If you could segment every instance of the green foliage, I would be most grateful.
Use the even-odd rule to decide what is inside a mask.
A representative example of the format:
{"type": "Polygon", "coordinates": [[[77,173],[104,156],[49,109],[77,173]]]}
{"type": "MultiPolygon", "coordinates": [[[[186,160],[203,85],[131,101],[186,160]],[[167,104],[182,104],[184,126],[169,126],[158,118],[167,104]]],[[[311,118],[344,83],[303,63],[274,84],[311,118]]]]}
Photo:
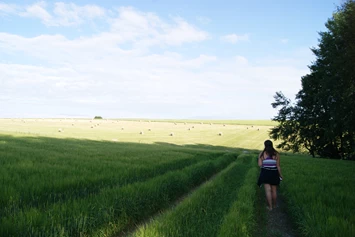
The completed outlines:
{"type": "Polygon", "coordinates": [[[311,73],[302,77],[302,88],[298,93],[296,97],[296,103],[293,104],[279,92],[275,94],[275,103],[271,104],[275,108],[280,108],[279,113],[273,120],[280,123],[270,132],[270,136],[275,139],[283,139],[278,148],[299,152],[303,148],[307,149],[312,156],[318,155],[323,157],[338,158],[352,158],[355,154],[355,109],[355,6],[355,1],[349,0],[343,4],[326,24],[328,31],[324,32],[320,32],[320,38],[318,47],[311,50],[316,55],[316,61],[309,66],[311,73]]]}
{"type": "Polygon", "coordinates": [[[94,119],[104,119],[100,116],[95,116],[94,119]]]}

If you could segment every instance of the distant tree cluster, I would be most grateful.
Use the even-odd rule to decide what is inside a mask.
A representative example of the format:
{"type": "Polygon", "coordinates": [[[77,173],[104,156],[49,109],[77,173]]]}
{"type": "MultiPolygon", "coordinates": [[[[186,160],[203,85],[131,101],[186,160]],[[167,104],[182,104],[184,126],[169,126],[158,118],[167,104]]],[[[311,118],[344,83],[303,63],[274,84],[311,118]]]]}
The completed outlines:
{"type": "Polygon", "coordinates": [[[94,119],[104,119],[100,116],[95,116],[94,119]]]}
{"type": "Polygon", "coordinates": [[[320,37],[318,47],[311,49],[317,58],[309,67],[311,72],[301,78],[302,88],[297,94],[295,103],[293,103],[280,92],[276,92],[275,101],[272,106],[279,109],[278,114],[272,119],[280,123],[270,131],[270,137],[275,140],[279,139],[282,141],[278,147],[287,150],[298,152],[305,148],[313,156],[327,157],[337,159],[355,159],[355,0],[348,0],[343,3],[326,23],[327,31],[319,33],[320,37]]]}

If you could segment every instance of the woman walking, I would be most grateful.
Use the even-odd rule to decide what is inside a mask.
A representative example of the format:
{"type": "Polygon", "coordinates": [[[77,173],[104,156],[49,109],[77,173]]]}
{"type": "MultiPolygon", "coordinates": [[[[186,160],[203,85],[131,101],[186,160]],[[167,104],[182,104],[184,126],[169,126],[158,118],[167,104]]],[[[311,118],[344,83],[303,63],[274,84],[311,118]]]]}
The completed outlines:
{"type": "Polygon", "coordinates": [[[259,155],[258,160],[258,164],[261,168],[260,177],[259,175],[258,185],[264,184],[265,193],[268,206],[268,210],[271,211],[272,209],[277,207],[277,187],[282,179],[280,164],[280,157],[278,152],[273,148],[273,143],[269,140],[264,141],[264,149],[259,155]]]}

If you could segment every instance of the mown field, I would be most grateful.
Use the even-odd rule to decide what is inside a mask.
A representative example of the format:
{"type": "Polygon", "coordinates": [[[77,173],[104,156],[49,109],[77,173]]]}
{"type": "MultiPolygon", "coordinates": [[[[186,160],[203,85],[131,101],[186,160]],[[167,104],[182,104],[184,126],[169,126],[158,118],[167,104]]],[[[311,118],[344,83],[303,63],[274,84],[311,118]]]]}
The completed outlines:
{"type": "MultiPolygon", "coordinates": [[[[272,125],[267,121],[217,121],[165,121],[132,120],[128,121],[112,120],[56,119],[0,119],[0,236],[255,236],[255,229],[261,228],[262,223],[257,223],[257,195],[262,195],[256,181],[259,170],[256,164],[256,158],[272,125]]],[[[288,210],[299,230],[300,236],[355,236],[354,225],[355,193],[351,186],[355,180],[355,162],[335,161],[291,155],[282,153],[282,162],[284,178],[281,190],[288,204],[288,210]]]]}

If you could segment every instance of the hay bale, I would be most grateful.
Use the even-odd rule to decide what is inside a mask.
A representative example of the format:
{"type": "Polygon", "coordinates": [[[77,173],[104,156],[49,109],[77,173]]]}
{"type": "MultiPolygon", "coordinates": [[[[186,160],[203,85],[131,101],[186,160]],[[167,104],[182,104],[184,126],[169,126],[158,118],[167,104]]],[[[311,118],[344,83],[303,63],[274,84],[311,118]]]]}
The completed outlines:
{"type": "Polygon", "coordinates": [[[124,130],[124,127],[121,127],[121,130],[124,130]]]}
{"type": "Polygon", "coordinates": [[[148,130],[149,131],[151,131],[150,127],[148,130]]]}
{"type": "Polygon", "coordinates": [[[174,136],[174,133],[172,132],[171,131],[170,136],[174,136]]]}
{"type": "Polygon", "coordinates": [[[194,128],[194,126],[191,127],[194,128]]]}
{"type": "Polygon", "coordinates": [[[191,129],[192,128],[188,128],[189,132],[191,129]]]}
{"type": "Polygon", "coordinates": [[[219,136],[223,136],[223,133],[221,132],[218,133],[219,136]]]}
{"type": "Polygon", "coordinates": [[[74,123],[72,123],[72,126],[74,126],[74,123]]]}
{"type": "Polygon", "coordinates": [[[63,131],[60,127],[58,130],[58,132],[62,132],[63,131]]]}
{"type": "Polygon", "coordinates": [[[224,123],[223,126],[226,126],[224,123]]]}
{"type": "Polygon", "coordinates": [[[91,128],[94,128],[94,126],[91,126],[91,128]]]}
{"type": "Polygon", "coordinates": [[[142,131],[139,132],[141,133],[139,134],[144,135],[144,132],[142,131]]]}

